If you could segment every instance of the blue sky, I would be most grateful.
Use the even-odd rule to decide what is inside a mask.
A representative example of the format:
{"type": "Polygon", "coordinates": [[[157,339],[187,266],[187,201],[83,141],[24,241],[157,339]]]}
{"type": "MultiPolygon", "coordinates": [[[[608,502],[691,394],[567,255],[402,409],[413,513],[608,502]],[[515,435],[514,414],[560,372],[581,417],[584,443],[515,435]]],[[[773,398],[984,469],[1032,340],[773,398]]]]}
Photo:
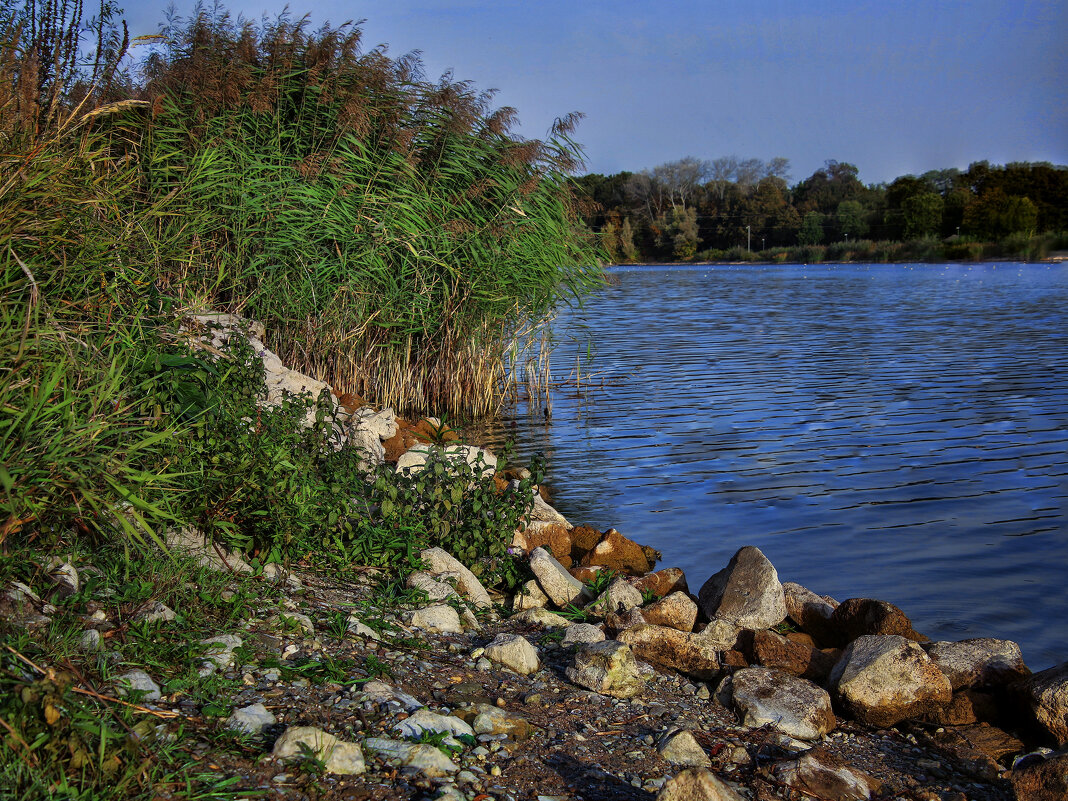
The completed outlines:
{"type": "MultiPolygon", "coordinates": [[[[710,159],[722,156],[791,159],[793,182],[807,177],[828,159],[854,163],[866,184],[945,167],[965,167],[974,160],[1068,162],[1068,3],[1063,0],[745,0],[613,0],[391,0],[387,2],[295,2],[289,4],[294,15],[311,11],[314,23],[365,19],[363,40],[368,47],[386,42],[393,57],[418,49],[430,78],[452,68],[456,78],[472,80],[480,89],[498,89],[497,103],[518,108],[523,136],[543,137],[555,117],[574,110],[586,113],[576,137],[585,147],[589,172],[639,170],[688,155],[710,159]]],[[[154,32],[163,18],[167,0],[125,0],[132,36],[154,32]]],[[[227,2],[230,12],[255,19],[282,11],[283,1],[227,2]]],[[[192,0],[174,3],[180,16],[191,12],[192,0]]]]}

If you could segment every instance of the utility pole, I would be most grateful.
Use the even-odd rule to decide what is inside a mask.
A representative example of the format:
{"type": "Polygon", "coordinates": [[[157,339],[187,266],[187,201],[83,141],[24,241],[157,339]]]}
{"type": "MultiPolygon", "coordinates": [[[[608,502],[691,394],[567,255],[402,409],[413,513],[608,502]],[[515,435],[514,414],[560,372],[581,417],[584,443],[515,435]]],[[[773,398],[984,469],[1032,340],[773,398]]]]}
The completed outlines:
{"type": "Polygon", "coordinates": [[[746,226],[747,232],[747,251],[751,253],[751,241],[750,226],[748,225],[746,226]]]}

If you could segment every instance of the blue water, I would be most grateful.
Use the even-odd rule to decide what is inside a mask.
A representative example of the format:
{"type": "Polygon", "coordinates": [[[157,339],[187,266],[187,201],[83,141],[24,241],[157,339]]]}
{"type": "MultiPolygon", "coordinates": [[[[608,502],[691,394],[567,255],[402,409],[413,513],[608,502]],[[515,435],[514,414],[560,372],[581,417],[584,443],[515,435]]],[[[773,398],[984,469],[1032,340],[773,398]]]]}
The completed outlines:
{"type": "Polygon", "coordinates": [[[839,598],[872,597],[896,603],[933,640],[988,636],[1017,640],[1033,670],[1068,659],[1068,265],[865,265],[613,268],[611,285],[556,321],[552,376],[558,383],[549,420],[521,409],[488,439],[493,445],[512,435],[518,455],[547,454],[554,503],[572,522],[611,527],[664,552],[663,566],[682,566],[694,591],[742,545],[757,545],[775,564],[781,578],[839,598]]]}

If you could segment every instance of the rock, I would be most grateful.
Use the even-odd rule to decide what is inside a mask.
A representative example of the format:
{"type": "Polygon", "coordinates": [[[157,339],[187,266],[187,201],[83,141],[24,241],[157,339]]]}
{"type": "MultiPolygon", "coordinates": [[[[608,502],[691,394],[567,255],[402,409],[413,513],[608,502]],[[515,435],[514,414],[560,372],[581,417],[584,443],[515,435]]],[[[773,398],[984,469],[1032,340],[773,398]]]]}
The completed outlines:
{"type": "Polygon", "coordinates": [[[496,469],[497,460],[493,454],[486,450],[472,446],[462,445],[449,445],[444,447],[427,444],[417,444],[397,459],[396,472],[416,475],[424,469],[432,453],[437,453],[449,464],[454,467],[465,462],[476,475],[492,476],[496,469]]]}
{"type": "Polygon", "coordinates": [[[262,578],[270,583],[278,585],[283,584],[290,589],[298,590],[302,588],[302,584],[298,578],[279,564],[273,563],[269,563],[263,567],[262,574],[262,578]]]}
{"type": "Polygon", "coordinates": [[[599,542],[582,557],[581,564],[585,566],[601,566],[616,572],[637,576],[643,576],[653,568],[643,547],[625,537],[613,528],[609,528],[601,537],[599,542]]]}
{"type": "Polygon", "coordinates": [[[915,632],[909,619],[899,608],[888,603],[872,599],[848,599],[838,606],[831,617],[832,635],[838,638],[829,644],[843,646],[863,635],[895,635],[919,642],[928,640],[924,636],[915,632]]]}
{"type": "Polygon", "coordinates": [[[820,596],[797,583],[785,582],[783,588],[788,617],[798,625],[800,629],[822,643],[829,643],[837,639],[833,634],[834,626],[830,621],[839,603],[826,596],[820,596]]]}
{"type": "Polygon", "coordinates": [[[409,712],[416,710],[424,706],[422,702],[410,695],[394,688],[390,685],[379,680],[372,680],[364,684],[362,688],[362,695],[367,699],[377,703],[384,703],[392,701],[396,701],[409,712]]]}
{"type": "MultiPolygon", "coordinates": [[[[547,503],[536,486],[531,490],[533,494],[533,506],[529,515],[530,522],[539,521],[562,526],[569,531],[573,527],[561,513],[547,503]]],[[[519,491],[521,482],[518,480],[512,480],[509,486],[512,491],[519,491]]]]}
{"type": "Polygon", "coordinates": [[[131,618],[135,622],[143,623],[166,622],[174,621],[177,617],[175,612],[163,603],[158,601],[152,601],[141,607],[131,618]]]}
{"type": "Polygon", "coordinates": [[[140,692],[140,699],[147,702],[158,701],[162,698],[162,693],[158,684],[143,670],[136,669],[125,673],[116,678],[115,683],[117,693],[122,697],[126,697],[132,692],[140,692]]]}
{"type": "Polygon", "coordinates": [[[611,632],[619,633],[635,626],[641,625],[647,623],[641,610],[637,608],[633,608],[622,614],[608,613],[604,619],[604,624],[606,629],[611,632]]]}
{"type": "Polygon", "coordinates": [[[512,546],[520,548],[528,554],[536,547],[546,548],[560,562],[567,567],[571,566],[572,537],[570,528],[563,523],[538,520],[532,520],[522,529],[516,531],[513,537],[512,546]]]}
{"type": "Polygon", "coordinates": [[[566,669],[567,678],[578,685],[602,694],[618,698],[630,698],[640,693],[645,684],[646,678],[640,671],[631,649],[624,643],[611,641],[582,645],[575,656],[574,664],[566,669]]]}
{"type": "Polygon", "coordinates": [[[250,575],[255,572],[253,567],[246,562],[240,555],[226,550],[220,545],[210,542],[200,531],[190,528],[168,529],[165,533],[165,542],[167,549],[174,553],[194,560],[197,565],[218,572],[230,572],[250,575]]]}
{"type": "Polygon", "coordinates": [[[274,725],[277,721],[276,717],[261,703],[251,705],[237,709],[233,713],[226,721],[226,727],[252,735],[257,735],[267,726],[274,725]]]}
{"type": "Polygon", "coordinates": [[[347,445],[354,450],[361,454],[365,461],[360,466],[365,469],[372,468],[385,463],[386,449],[378,435],[372,431],[356,427],[349,429],[347,436],[347,445]]]}
{"type": "Polygon", "coordinates": [[[629,645],[635,654],[642,659],[674,669],[693,677],[705,680],[717,677],[720,672],[719,649],[715,643],[696,634],[689,633],[666,627],[643,624],[626,629],[617,636],[619,642],[629,645]]]}
{"type": "Polygon", "coordinates": [[[463,629],[458,612],[452,607],[441,603],[416,610],[407,616],[409,625],[413,627],[422,629],[427,632],[441,634],[462,633],[463,629]]]}
{"type": "Polygon", "coordinates": [[[519,592],[517,592],[513,599],[512,604],[513,611],[519,612],[532,609],[540,609],[546,607],[550,601],[549,597],[542,591],[536,580],[532,579],[524,583],[519,592]]]}
{"type": "Polygon", "coordinates": [[[594,614],[602,617],[609,612],[619,614],[624,613],[630,609],[641,607],[643,599],[640,592],[623,578],[616,578],[611,582],[606,590],[598,599],[587,605],[586,609],[594,614]]]}
{"type": "Polygon", "coordinates": [[[929,746],[956,763],[970,773],[987,781],[996,781],[1002,773],[1002,768],[997,762],[1004,757],[1021,752],[1025,747],[1020,740],[997,728],[984,724],[959,726],[939,730],[927,735],[921,735],[921,744],[929,746]]]}
{"type": "Polygon", "coordinates": [[[288,727],[276,742],[272,751],[273,758],[280,760],[301,757],[309,748],[318,760],[323,761],[326,772],[344,775],[363,774],[366,769],[363,754],[358,744],[342,741],[336,737],[317,728],[309,726],[288,727]]]}
{"type": "Polygon", "coordinates": [[[1059,746],[1064,746],[1068,741],[1068,661],[1035,674],[1022,683],[1024,696],[1035,718],[1042,728],[1049,733],[1059,746]]]}
{"type": "Polygon", "coordinates": [[[449,737],[445,742],[451,745],[460,745],[459,741],[455,739],[455,735],[463,735],[474,736],[475,732],[470,725],[459,718],[451,715],[441,715],[424,708],[416,711],[412,715],[396,724],[392,729],[403,738],[420,738],[425,732],[436,733],[448,733],[449,737]]]}
{"type": "Polygon", "coordinates": [[[94,629],[87,629],[80,635],[78,645],[80,650],[88,652],[92,652],[99,651],[102,646],[102,641],[100,632],[94,629]]]}
{"type": "Polygon", "coordinates": [[[650,592],[655,598],[662,598],[674,592],[681,592],[688,593],[688,586],[684,572],[679,568],[666,568],[650,573],[634,580],[634,586],[641,592],[650,592]]]}
{"type": "Polygon", "coordinates": [[[47,578],[54,586],[54,592],[64,599],[77,594],[80,588],[80,581],[77,569],[69,562],[54,560],[54,564],[50,568],[47,574],[47,578]]]}
{"type": "Polygon", "coordinates": [[[811,682],[777,670],[761,667],[751,667],[734,672],[732,679],[732,703],[742,717],[742,724],[753,729],[768,725],[790,737],[805,740],[814,740],[832,731],[836,724],[829,693],[811,682]]]}
{"type": "Polygon", "coordinates": [[[488,608],[492,606],[491,598],[479,579],[465,566],[451,555],[439,547],[424,549],[420,554],[420,558],[428,565],[430,573],[437,575],[447,575],[451,577],[455,577],[456,587],[463,597],[479,608],[488,608]]]}
{"type": "Polygon", "coordinates": [[[919,717],[936,707],[950,703],[952,693],[949,681],[918,644],[903,637],[892,635],[863,635],[850,644],[830,674],[829,681],[837,700],[849,715],[867,725],[883,728],[891,726],[909,717],[919,717]]]}
{"type": "Polygon", "coordinates": [[[426,572],[420,571],[413,571],[406,580],[406,587],[418,590],[426,594],[428,601],[442,601],[453,597],[460,598],[459,594],[447,583],[436,579],[426,572]]]}
{"type": "Polygon", "coordinates": [[[881,784],[878,780],[858,769],[851,767],[840,758],[821,748],[813,748],[794,761],[780,763],[774,766],[774,776],[781,782],[807,796],[823,799],[834,799],[838,801],[864,801],[879,791],[881,784]]]}
{"type": "Polygon", "coordinates": [[[1068,796],[1068,754],[1062,753],[1047,759],[1037,760],[1019,768],[1013,768],[1008,777],[1011,782],[1017,801],[1064,801],[1068,796]]]}
{"type": "Polygon", "coordinates": [[[544,628],[566,628],[573,625],[571,621],[564,617],[549,611],[543,608],[532,608],[524,611],[513,616],[511,620],[530,625],[534,625],[544,628]]]}
{"type": "Polygon", "coordinates": [[[541,665],[537,650],[523,636],[512,634],[499,634],[494,640],[485,647],[485,657],[521,675],[527,675],[537,672],[541,665]]]}
{"type": "Polygon", "coordinates": [[[600,627],[590,624],[573,624],[565,630],[564,637],[562,641],[562,645],[567,646],[586,643],[591,643],[604,641],[606,637],[600,627]]]}
{"type": "Polygon", "coordinates": [[[742,650],[749,655],[753,663],[765,667],[778,669],[790,674],[821,683],[826,680],[834,666],[836,660],[823,652],[793,641],[768,630],[750,632],[742,646],[742,650]]]}
{"type": "Polygon", "coordinates": [[[934,642],[924,646],[929,656],[946,676],[954,690],[965,688],[980,688],[1008,684],[1027,677],[1032,674],[1024,663],[1019,645],[1013,641],[987,638],[978,638],[955,642],[934,642]]]}
{"type": "Polygon", "coordinates": [[[702,642],[717,650],[725,651],[736,648],[743,630],[726,620],[716,619],[711,621],[697,633],[698,639],[702,642]]]}
{"type": "Polygon", "coordinates": [[[656,801],[744,801],[742,797],[729,786],[719,779],[707,768],[697,767],[687,769],[667,781],[657,794],[656,801]]]}
{"type": "Polygon", "coordinates": [[[570,575],[564,567],[543,548],[535,548],[530,555],[530,566],[543,590],[557,607],[562,609],[570,605],[582,604],[590,600],[590,594],[584,586],[570,575]]]}
{"type": "Polygon", "coordinates": [[[573,526],[570,531],[572,546],[571,559],[576,563],[581,562],[584,556],[600,542],[603,533],[598,529],[588,526],[573,526]]]}
{"type": "Polygon", "coordinates": [[[50,616],[55,610],[50,604],[45,604],[39,596],[28,586],[18,581],[13,581],[8,584],[0,598],[0,619],[7,620],[17,627],[29,629],[35,629],[42,628],[51,624],[52,620],[50,616]]]}
{"type": "Polygon", "coordinates": [[[284,611],[267,619],[267,623],[276,630],[287,632],[299,631],[308,636],[315,636],[315,627],[313,621],[306,615],[292,611],[284,611]]]}
{"type": "Polygon", "coordinates": [[[692,631],[696,621],[698,610],[697,606],[686,592],[676,591],[641,609],[644,619],[651,624],[665,626],[686,632],[692,631]]]}
{"type": "Polygon", "coordinates": [[[416,744],[384,738],[373,737],[363,740],[363,746],[385,758],[398,760],[402,766],[431,778],[440,778],[457,772],[460,768],[439,749],[431,745],[423,744],[416,744]]]}
{"type": "Polygon", "coordinates": [[[663,734],[657,743],[657,749],[662,757],[667,761],[676,765],[700,767],[711,767],[711,759],[697,741],[692,732],[672,727],[663,734]]]}
{"type": "Polygon", "coordinates": [[[205,654],[201,661],[201,667],[198,674],[202,677],[207,676],[219,670],[225,670],[231,667],[234,661],[233,649],[242,646],[242,639],[235,635],[220,635],[200,640],[200,644],[207,646],[205,654]]]}
{"type": "Polygon", "coordinates": [[[781,622],[786,616],[785,597],[775,569],[771,563],[757,547],[747,546],[739,550],[731,559],[726,567],[708,579],[702,587],[699,594],[700,607],[710,619],[724,619],[742,628],[762,629],[769,628],[781,622]]]}
{"type": "Polygon", "coordinates": [[[368,626],[352,613],[346,620],[346,632],[375,641],[380,641],[380,635],[373,629],[368,626]]]}
{"type": "Polygon", "coordinates": [[[529,739],[535,730],[528,720],[516,714],[495,706],[485,703],[459,710],[459,714],[471,717],[471,725],[476,735],[504,735],[511,739],[519,741],[529,739]]]}
{"type": "Polygon", "coordinates": [[[350,418],[350,427],[366,431],[383,442],[392,438],[398,433],[398,423],[393,409],[389,408],[376,412],[368,406],[364,406],[353,411],[350,418]]]}
{"type": "Polygon", "coordinates": [[[964,689],[954,693],[948,707],[937,707],[925,714],[923,720],[941,726],[961,726],[976,723],[980,720],[990,722],[1000,719],[1000,712],[997,700],[993,695],[978,690],[964,689]]]}

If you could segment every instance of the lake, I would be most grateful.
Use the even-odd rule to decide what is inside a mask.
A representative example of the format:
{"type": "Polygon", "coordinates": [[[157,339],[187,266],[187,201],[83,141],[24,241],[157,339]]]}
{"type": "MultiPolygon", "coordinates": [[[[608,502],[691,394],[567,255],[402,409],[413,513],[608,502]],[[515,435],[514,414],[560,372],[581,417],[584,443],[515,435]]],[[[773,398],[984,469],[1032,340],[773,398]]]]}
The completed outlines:
{"type": "Polygon", "coordinates": [[[544,452],[554,504],[574,523],[613,528],[664,553],[660,566],[682,566],[694,592],[743,545],[756,545],[772,560],[782,581],[796,581],[823,595],[880,598],[903,608],[920,631],[937,640],[989,636],[1017,640],[1033,670],[1068,659],[1068,265],[999,263],[973,265],[823,265],[612,268],[611,285],[560,317],[554,326],[553,378],[559,382],[549,419],[521,408],[487,439],[491,447],[514,437],[517,457],[544,452]]]}

